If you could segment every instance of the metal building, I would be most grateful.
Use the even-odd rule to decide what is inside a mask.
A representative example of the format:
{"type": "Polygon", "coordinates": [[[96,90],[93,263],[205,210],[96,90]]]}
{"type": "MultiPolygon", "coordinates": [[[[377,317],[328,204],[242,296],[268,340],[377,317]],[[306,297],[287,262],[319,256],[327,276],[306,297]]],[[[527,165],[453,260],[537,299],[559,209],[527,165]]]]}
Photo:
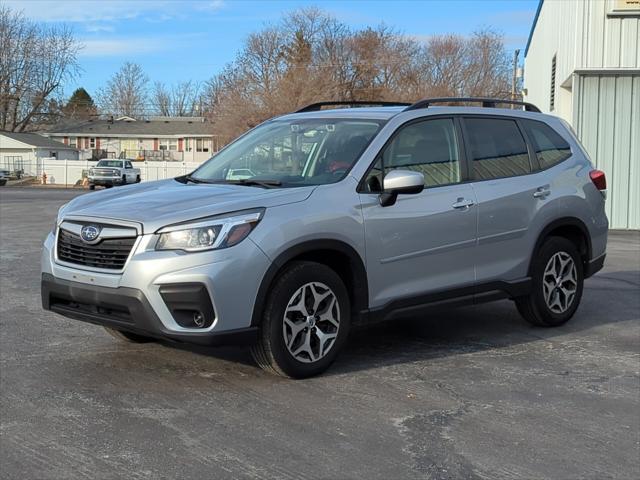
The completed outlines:
{"type": "Polygon", "coordinates": [[[640,0],[540,0],[525,52],[524,97],[545,112],[559,116],[571,124],[598,168],[606,172],[609,190],[607,209],[612,228],[627,229],[640,229],[640,0]]]}

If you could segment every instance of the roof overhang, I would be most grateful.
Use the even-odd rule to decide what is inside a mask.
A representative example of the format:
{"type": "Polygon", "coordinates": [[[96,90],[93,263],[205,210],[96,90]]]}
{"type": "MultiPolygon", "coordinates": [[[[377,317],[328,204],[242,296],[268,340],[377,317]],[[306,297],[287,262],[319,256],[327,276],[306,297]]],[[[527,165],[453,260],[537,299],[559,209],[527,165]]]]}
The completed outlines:
{"type": "Polygon", "coordinates": [[[543,4],[544,0],[539,0],[538,6],[535,15],[530,32],[528,37],[527,44],[526,44],[524,56],[526,57],[528,53],[528,52],[537,23],[543,4]]]}

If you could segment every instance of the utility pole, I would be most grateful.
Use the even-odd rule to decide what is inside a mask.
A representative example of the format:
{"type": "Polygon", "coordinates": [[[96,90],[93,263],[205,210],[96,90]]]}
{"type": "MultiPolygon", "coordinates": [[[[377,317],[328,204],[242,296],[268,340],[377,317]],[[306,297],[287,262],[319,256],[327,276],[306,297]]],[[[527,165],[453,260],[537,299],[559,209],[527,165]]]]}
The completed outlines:
{"type": "MultiPolygon", "coordinates": [[[[511,96],[511,100],[516,100],[517,91],[516,93],[517,86],[518,68],[518,59],[520,51],[519,49],[514,50],[513,64],[512,81],[511,96]]],[[[513,109],[513,105],[510,107],[513,109]]]]}

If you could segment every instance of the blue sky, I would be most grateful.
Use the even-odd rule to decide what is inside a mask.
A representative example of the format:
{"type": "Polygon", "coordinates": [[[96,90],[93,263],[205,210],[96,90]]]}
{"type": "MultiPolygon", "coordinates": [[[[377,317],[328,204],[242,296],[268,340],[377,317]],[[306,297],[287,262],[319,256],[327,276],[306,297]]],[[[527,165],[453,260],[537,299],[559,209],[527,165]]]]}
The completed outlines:
{"type": "Polygon", "coordinates": [[[183,0],[54,0],[0,0],[4,4],[23,11],[27,17],[40,22],[64,22],[71,26],[84,47],[79,58],[82,71],[78,79],[65,87],[67,94],[78,86],[84,86],[92,96],[125,61],[139,62],[152,81],[160,80],[168,84],[184,80],[204,81],[212,77],[234,58],[248,34],[278,20],[285,13],[299,7],[312,5],[323,9],[354,28],[373,26],[384,23],[419,39],[426,39],[431,35],[445,33],[468,34],[481,27],[492,27],[503,33],[508,50],[524,48],[539,0],[397,0],[306,1],[204,0],[197,1],[183,0]]]}

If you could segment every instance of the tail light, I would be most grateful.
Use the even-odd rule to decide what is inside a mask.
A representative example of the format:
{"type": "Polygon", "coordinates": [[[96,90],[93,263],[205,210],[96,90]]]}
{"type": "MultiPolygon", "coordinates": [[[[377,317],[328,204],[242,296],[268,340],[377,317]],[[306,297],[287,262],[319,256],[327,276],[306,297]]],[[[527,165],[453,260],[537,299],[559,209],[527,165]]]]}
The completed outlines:
{"type": "Polygon", "coordinates": [[[606,176],[604,172],[600,170],[592,170],[589,174],[590,178],[592,182],[599,191],[605,195],[606,195],[607,185],[606,180],[606,176]]]}

